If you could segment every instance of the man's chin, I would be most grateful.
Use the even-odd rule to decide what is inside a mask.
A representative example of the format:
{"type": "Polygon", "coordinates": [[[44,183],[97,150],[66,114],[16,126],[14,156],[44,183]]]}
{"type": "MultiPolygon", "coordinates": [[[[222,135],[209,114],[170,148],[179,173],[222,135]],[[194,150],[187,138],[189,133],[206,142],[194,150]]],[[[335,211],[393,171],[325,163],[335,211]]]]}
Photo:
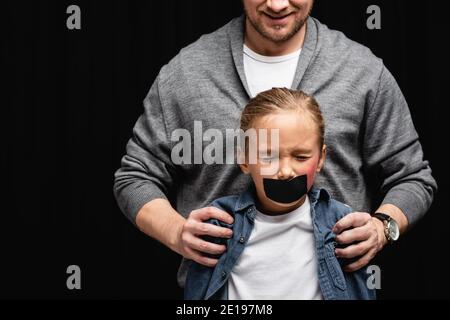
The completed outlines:
{"type": "Polygon", "coordinates": [[[267,32],[266,34],[266,38],[271,41],[275,43],[282,43],[290,39],[290,33],[286,32],[276,32],[279,30],[274,30],[271,32],[267,32]]]}
{"type": "Polygon", "coordinates": [[[300,30],[296,30],[295,25],[292,25],[288,24],[290,25],[280,26],[278,29],[276,26],[272,25],[264,25],[262,29],[263,29],[262,35],[268,40],[269,40],[275,43],[281,43],[289,40],[300,30]]]}

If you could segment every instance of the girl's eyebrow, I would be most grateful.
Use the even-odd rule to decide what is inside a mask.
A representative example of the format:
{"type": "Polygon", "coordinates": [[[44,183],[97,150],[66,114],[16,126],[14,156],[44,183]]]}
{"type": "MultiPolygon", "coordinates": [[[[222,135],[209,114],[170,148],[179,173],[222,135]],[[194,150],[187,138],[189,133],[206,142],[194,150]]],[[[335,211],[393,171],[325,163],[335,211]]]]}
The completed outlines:
{"type": "Polygon", "coordinates": [[[312,151],[311,149],[305,148],[294,148],[290,151],[294,152],[307,153],[308,153],[312,151]]]}
{"type": "MultiPolygon", "coordinates": [[[[309,153],[313,150],[307,148],[295,147],[291,149],[288,149],[289,152],[308,153],[309,153]]],[[[266,149],[265,153],[270,154],[272,153],[272,149],[266,149]]]]}

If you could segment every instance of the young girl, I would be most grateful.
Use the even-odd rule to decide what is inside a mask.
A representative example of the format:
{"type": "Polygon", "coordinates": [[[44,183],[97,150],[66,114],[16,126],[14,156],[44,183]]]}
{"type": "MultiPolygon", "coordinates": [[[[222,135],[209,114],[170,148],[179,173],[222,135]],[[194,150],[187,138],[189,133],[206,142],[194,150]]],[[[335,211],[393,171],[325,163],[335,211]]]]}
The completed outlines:
{"type": "Polygon", "coordinates": [[[247,191],[240,195],[224,197],[214,201],[211,205],[230,213],[234,218],[233,224],[229,225],[217,220],[209,220],[210,223],[231,228],[233,232],[232,239],[209,238],[208,241],[227,245],[227,249],[220,257],[216,266],[211,268],[192,262],[187,277],[185,287],[185,299],[375,299],[375,291],[368,288],[367,281],[369,276],[365,267],[353,273],[344,273],[341,268],[341,262],[335,255],[335,236],[331,230],[338,220],[352,211],[350,207],[332,199],[326,190],[314,187],[315,176],[323,167],[326,156],[326,146],[324,142],[324,123],[320,109],[314,98],[302,92],[281,88],[275,88],[259,94],[248,103],[241,114],[241,129],[245,132],[255,129],[257,138],[256,148],[245,146],[244,154],[245,162],[240,165],[242,171],[252,177],[253,183],[247,191]],[[271,140],[273,130],[278,130],[278,144],[271,140]],[[256,161],[251,161],[251,150],[256,150],[256,161]],[[268,138],[263,140],[262,133],[268,138]]]}

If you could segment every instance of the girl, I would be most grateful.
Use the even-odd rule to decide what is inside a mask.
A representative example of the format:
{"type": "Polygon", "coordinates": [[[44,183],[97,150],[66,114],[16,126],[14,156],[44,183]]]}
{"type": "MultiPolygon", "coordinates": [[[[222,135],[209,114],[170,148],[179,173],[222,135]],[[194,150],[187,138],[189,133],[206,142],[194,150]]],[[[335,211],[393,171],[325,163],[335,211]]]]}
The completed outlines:
{"type": "Polygon", "coordinates": [[[185,299],[375,299],[375,291],[368,288],[366,267],[353,273],[343,273],[340,260],[335,256],[335,236],[331,230],[335,223],[345,215],[353,211],[350,207],[331,198],[326,190],[314,187],[315,176],[323,167],[326,156],[326,146],[324,142],[324,121],[318,105],[314,98],[302,92],[281,88],[273,88],[258,95],[249,102],[242,112],[240,124],[242,130],[247,133],[250,129],[256,131],[256,146],[246,144],[240,155],[245,161],[239,166],[243,172],[251,176],[253,183],[246,192],[239,195],[220,198],[214,201],[211,205],[228,212],[235,218],[233,224],[226,224],[217,220],[209,220],[210,223],[231,228],[233,232],[232,239],[210,238],[206,240],[226,245],[227,249],[220,257],[216,266],[211,268],[192,262],[186,279],[185,299]],[[252,161],[251,150],[256,150],[256,161],[252,161]],[[270,132],[278,132],[277,139],[270,132]]]}

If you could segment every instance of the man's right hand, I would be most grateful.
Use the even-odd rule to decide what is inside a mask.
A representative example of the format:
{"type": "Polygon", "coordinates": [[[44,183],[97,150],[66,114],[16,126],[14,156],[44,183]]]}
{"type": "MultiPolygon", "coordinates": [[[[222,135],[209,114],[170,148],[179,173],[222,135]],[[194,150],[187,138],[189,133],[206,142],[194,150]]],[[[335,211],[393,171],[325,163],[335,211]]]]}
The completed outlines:
{"type": "Polygon", "coordinates": [[[204,255],[204,253],[211,254],[222,254],[226,249],[225,245],[220,245],[209,242],[202,239],[201,236],[209,236],[223,238],[232,238],[232,230],[204,222],[210,219],[216,219],[224,222],[230,224],[234,221],[231,215],[226,212],[214,207],[205,207],[191,212],[180,230],[178,237],[178,252],[182,254],[185,258],[192,260],[200,264],[210,267],[214,267],[217,263],[218,259],[211,258],[204,255]]]}

